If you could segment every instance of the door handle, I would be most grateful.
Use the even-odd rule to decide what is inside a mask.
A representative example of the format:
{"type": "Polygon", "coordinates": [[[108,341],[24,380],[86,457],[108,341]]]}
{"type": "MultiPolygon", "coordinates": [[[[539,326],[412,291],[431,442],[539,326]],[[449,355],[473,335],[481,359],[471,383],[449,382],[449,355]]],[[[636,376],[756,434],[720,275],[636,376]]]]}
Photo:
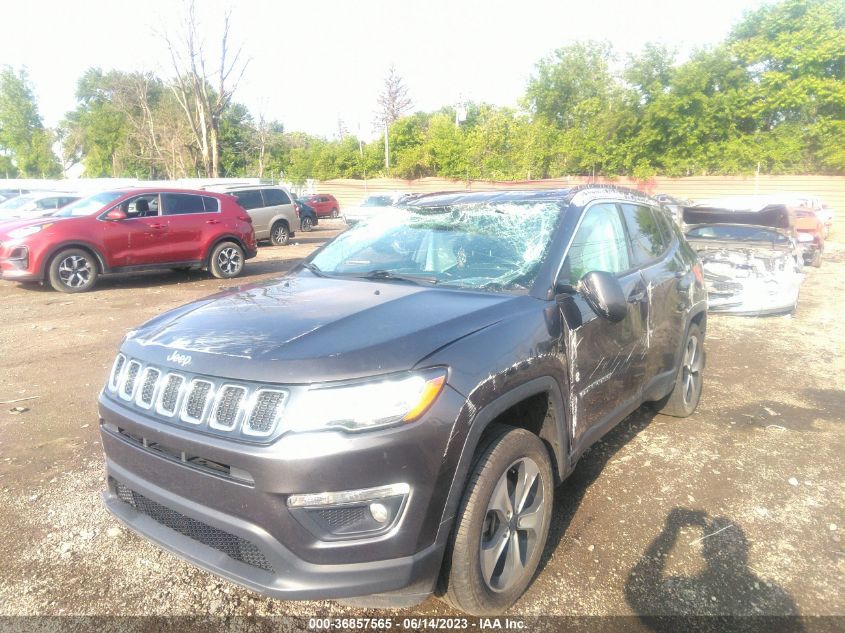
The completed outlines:
{"type": "Polygon", "coordinates": [[[207,224],[213,225],[214,224],[218,224],[221,222],[217,220],[207,220],[206,223],[207,224]]]}
{"type": "Polygon", "coordinates": [[[155,229],[161,229],[165,228],[165,225],[161,224],[152,224],[151,223],[150,228],[155,229]]]}

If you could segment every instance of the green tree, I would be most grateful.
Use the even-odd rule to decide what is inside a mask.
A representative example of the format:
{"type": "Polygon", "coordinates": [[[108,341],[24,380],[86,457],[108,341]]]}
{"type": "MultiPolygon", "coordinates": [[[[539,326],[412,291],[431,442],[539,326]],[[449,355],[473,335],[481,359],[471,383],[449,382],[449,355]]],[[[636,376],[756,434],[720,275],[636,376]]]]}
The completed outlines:
{"type": "Polygon", "coordinates": [[[3,159],[0,163],[0,169],[12,175],[20,175],[28,177],[55,177],[61,175],[61,166],[51,148],[53,136],[43,125],[32,88],[25,70],[16,73],[11,67],[7,66],[0,71],[0,155],[3,159]]]}

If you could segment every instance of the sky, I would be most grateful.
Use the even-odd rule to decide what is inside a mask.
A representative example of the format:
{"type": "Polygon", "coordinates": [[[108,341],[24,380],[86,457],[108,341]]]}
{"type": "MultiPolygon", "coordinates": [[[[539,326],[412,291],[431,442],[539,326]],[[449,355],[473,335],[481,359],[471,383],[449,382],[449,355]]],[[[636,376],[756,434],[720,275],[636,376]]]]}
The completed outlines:
{"type": "MultiPolygon", "coordinates": [[[[231,10],[231,42],[241,46],[248,64],[234,98],[248,106],[254,116],[282,122],[287,131],[302,131],[331,138],[337,134],[339,118],[350,133],[371,137],[376,100],[391,64],[404,80],[416,110],[429,111],[464,100],[516,107],[537,62],[557,48],[588,39],[609,41],[620,58],[639,51],[646,42],[660,42],[677,49],[682,60],[695,48],[719,43],[746,12],[762,5],[763,0],[608,0],[572,1],[428,0],[421,2],[370,0],[197,0],[197,14],[208,60],[216,59],[225,11],[231,10]]],[[[0,37],[0,64],[27,68],[45,124],[54,127],[75,105],[76,82],[87,68],[152,71],[164,77],[173,73],[170,58],[160,33],[178,34],[185,12],[185,0],[52,0],[3,3],[3,33],[0,37]]]]}

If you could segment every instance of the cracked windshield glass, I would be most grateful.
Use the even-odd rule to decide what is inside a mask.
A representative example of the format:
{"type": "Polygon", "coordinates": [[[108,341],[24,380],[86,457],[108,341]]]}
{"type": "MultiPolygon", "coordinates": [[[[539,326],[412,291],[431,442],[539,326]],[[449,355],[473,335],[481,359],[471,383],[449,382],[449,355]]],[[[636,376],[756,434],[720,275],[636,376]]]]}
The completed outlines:
{"type": "Polygon", "coordinates": [[[555,203],[483,203],[431,208],[398,208],[351,229],[341,235],[311,260],[313,271],[322,274],[405,280],[418,283],[499,291],[524,292],[529,288],[546,253],[552,233],[560,215],[560,207],[555,203]]]}

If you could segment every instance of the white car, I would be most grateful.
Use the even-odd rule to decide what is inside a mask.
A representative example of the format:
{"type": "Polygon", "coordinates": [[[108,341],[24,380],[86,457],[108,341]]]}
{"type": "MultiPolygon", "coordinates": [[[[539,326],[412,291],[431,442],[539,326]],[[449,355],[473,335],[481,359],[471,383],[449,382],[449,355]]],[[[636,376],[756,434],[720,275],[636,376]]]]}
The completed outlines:
{"type": "Polygon", "coordinates": [[[11,198],[0,204],[0,222],[21,219],[35,219],[48,216],[66,205],[77,200],[82,196],[72,193],[51,191],[47,192],[43,191],[30,193],[11,198]]]}
{"type": "Polygon", "coordinates": [[[343,218],[347,225],[351,226],[359,222],[368,220],[387,211],[394,208],[403,195],[394,193],[380,193],[371,195],[365,198],[360,205],[351,207],[346,207],[343,212],[343,218]]]}

